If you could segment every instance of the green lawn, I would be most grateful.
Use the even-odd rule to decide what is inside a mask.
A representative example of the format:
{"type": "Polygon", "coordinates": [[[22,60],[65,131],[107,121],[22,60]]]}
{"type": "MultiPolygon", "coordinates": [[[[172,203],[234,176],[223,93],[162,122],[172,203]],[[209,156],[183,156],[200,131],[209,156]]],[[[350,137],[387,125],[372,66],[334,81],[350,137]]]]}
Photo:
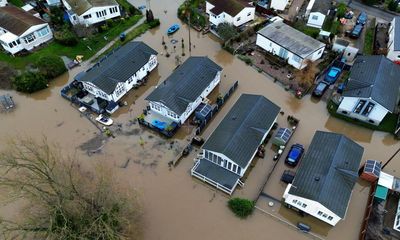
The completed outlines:
{"type": "Polygon", "coordinates": [[[18,6],[16,7],[21,7],[25,5],[25,4],[23,0],[9,0],[8,2],[12,4],[13,5],[18,6]]]}
{"type": "Polygon", "coordinates": [[[366,55],[372,55],[373,53],[374,34],[375,32],[375,26],[373,23],[373,27],[368,27],[366,30],[364,44],[363,53],[366,55]]]}
{"type": "Polygon", "coordinates": [[[99,33],[92,37],[85,39],[81,39],[79,43],[76,46],[70,47],[62,45],[54,41],[45,46],[41,49],[30,54],[26,56],[17,57],[13,57],[3,52],[0,52],[0,60],[8,63],[14,67],[18,69],[23,69],[30,63],[36,62],[38,58],[45,55],[56,54],[60,56],[66,56],[74,59],[76,55],[83,55],[85,60],[89,59],[93,55],[110,41],[116,37],[121,33],[130,27],[138,22],[143,16],[139,15],[130,17],[129,19],[120,20],[111,28],[105,32],[99,33]]]}
{"type": "Polygon", "coordinates": [[[330,100],[327,105],[328,112],[333,116],[340,119],[372,130],[376,130],[385,132],[394,133],[397,124],[398,116],[397,114],[393,114],[389,113],[384,118],[379,126],[374,125],[359,121],[360,120],[353,119],[344,115],[338,114],[336,111],[338,107],[337,103],[336,105],[332,100],[330,100]]]}

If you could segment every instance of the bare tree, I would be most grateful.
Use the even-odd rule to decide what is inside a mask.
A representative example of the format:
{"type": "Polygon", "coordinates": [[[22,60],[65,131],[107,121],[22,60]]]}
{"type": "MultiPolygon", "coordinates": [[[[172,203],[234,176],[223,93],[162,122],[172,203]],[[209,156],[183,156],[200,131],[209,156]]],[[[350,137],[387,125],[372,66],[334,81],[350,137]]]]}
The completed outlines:
{"type": "Polygon", "coordinates": [[[134,239],[140,235],[140,219],[141,213],[136,193],[118,188],[112,175],[108,169],[98,166],[93,173],[83,171],[77,162],[75,158],[66,158],[60,152],[58,146],[49,144],[46,138],[40,142],[29,139],[20,139],[10,141],[7,151],[0,153],[0,185],[3,193],[8,192],[8,200],[13,202],[21,200],[26,203],[26,208],[22,211],[23,219],[14,218],[9,219],[0,218],[0,230],[3,235],[4,239],[25,238],[34,239],[80,239],[105,239],[109,240],[134,239]]]}
{"type": "Polygon", "coordinates": [[[319,72],[318,66],[317,66],[316,62],[313,62],[307,59],[304,63],[308,65],[301,70],[296,71],[294,75],[299,83],[299,85],[305,88],[307,88],[311,86],[314,82],[316,76],[319,72]]]}

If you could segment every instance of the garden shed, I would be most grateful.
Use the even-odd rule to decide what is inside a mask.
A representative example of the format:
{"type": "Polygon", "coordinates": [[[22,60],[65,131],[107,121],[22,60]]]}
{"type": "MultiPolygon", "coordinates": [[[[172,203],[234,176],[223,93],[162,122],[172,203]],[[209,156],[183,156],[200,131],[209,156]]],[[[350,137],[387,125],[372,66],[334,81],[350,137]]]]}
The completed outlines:
{"type": "Polygon", "coordinates": [[[287,128],[279,128],[279,129],[276,134],[273,140],[273,144],[278,146],[282,146],[286,145],[286,144],[289,140],[292,134],[293,133],[291,129],[287,128]]]}

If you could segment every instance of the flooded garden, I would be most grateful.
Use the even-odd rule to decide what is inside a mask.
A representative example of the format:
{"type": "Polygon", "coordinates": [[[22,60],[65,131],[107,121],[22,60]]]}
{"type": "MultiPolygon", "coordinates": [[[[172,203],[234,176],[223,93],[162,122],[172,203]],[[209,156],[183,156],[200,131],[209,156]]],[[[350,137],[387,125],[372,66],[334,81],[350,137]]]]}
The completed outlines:
{"type": "MultiPolygon", "coordinates": [[[[155,16],[161,20],[161,27],[150,30],[135,40],[144,42],[157,51],[159,65],[150,75],[145,85],[131,91],[121,100],[128,103],[112,115],[114,124],[111,130],[114,137],[108,137],[103,134],[95,123],[79,112],[77,108],[60,96],[60,90],[80,72],[90,67],[91,63],[85,63],[52,81],[47,89],[28,95],[15,92],[0,90],[0,95],[11,94],[16,105],[14,110],[0,114],[1,123],[0,130],[1,140],[0,149],[8,139],[27,136],[39,139],[46,136],[49,141],[59,144],[64,154],[77,154],[83,167],[92,168],[99,162],[105,163],[114,172],[120,183],[138,191],[144,208],[144,239],[307,239],[311,238],[332,239],[357,239],[361,224],[370,187],[361,180],[355,185],[346,218],[333,228],[310,217],[303,217],[279,204],[286,186],[279,180],[281,175],[287,168],[281,160],[277,163],[269,181],[264,185],[265,179],[269,171],[274,164],[271,144],[267,145],[266,157],[257,159],[242,188],[235,191],[233,196],[259,200],[256,203],[257,209],[252,216],[244,220],[237,219],[227,206],[227,196],[191,177],[189,173],[199,149],[195,147],[189,156],[183,158],[176,167],[171,168],[167,164],[178,156],[194,135],[194,126],[184,123],[173,138],[166,138],[149,129],[139,125],[137,118],[146,107],[145,97],[173,71],[179,63],[191,56],[207,56],[223,68],[220,85],[215,88],[210,98],[215,100],[219,93],[224,93],[238,80],[238,88],[200,135],[206,140],[242,93],[261,94],[279,106],[283,112],[278,118],[278,125],[287,126],[287,116],[292,115],[301,121],[289,144],[300,143],[307,149],[316,130],[330,131],[344,134],[365,148],[362,162],[368,159],[373,159],[385,162],[400,146],[399,142],[389,133],[373,131],[331,117],[326,109],[326,102],[313,99],[308,94],[300,100],[277,83],[272,78],[260,73],[221,48],[221,42],[211,34],[203,34],[191,29],[191,53],[188,48],[189,27],[179,21],[176,15],[179,4],[183,1],[168,0],[164,1],[152,1],[151,6],[155,16]],[[305,234],[293,227],[298,221],[307,222],[317,237],[305,234]],[[182,24],[181,29],[169,38],[166,34],[168,27],[176,23],[182,24]],[[185,41],[184,57],[180,43],[182,37],[185,41]],[[260,188],[269,195],[259,197],[260,188]],[[163,37],[167,46],[166,50],[162,44],[163,37]],[[268,205],[272,200],[273,206],[268,205]]],[[[400,157],[391,162],[385,169],[389,174],[396,175],[400,165],[400,157]]],[[[0,209],[0,215],[13,214],[16,208],[5,206],[0,209]]],[[[146,5],[144,0],[130,0],[134,6],[146,5]]]]}

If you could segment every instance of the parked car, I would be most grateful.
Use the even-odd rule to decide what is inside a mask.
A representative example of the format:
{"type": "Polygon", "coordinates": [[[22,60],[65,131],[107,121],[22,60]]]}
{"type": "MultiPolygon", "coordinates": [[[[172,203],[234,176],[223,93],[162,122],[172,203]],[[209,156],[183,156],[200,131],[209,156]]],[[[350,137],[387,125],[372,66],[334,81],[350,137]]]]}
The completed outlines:
{"type": "Polygon", "coordinates": [[[351,39],[352,38],[356,38],[356,39],[360,37],[363,29],[363,25],[359,24],[357,24],[357,26],[356,24],[350,34],[351,39]]]}
{"type": "Polygon", "coordinates": [[[365,12],[361,12],[358,17],[357,20],[357,25],[362,24],[360,25],[365,25],[367,23],[368,17],[366,13],[365,12]]]}
{"type": "Polygon", "coordinates": [[[344,16],[345,19],[352,19],[354,15],[354,12],[352,11],[347,11],[344,16]]]}
{"type": "Polygon", "coordinates": [[[326,83],[322,81],[318,83],[313,92],[312,95],[316,97],[321,97],[329,87],[330,86],[326,83]]]}
{"type": "Polygon", "coordinates": [[[297,166],[304,152],[304,147],[300,144],[296,144],[292,145],[286,158],[285,161],[286,164],[293,167],[297,166]]]}
{"type": "Polygon", "coordinates": [[[325,76],[324,80],[327,84],[331,85],[335,83],[339,77],[342,71],[340,68],[332,66],[333,67],[330,67],[326,75],[325,76]]]}

